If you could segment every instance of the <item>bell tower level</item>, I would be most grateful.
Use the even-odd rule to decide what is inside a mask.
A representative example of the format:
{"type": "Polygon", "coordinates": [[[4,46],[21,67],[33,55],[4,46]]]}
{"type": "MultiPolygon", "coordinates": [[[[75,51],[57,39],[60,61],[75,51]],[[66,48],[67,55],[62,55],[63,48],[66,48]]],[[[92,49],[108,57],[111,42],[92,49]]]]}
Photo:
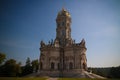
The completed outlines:
{"type": "Polygon", "coordinates": [[[71,40],[71,26],[70,28],[71,22],[71,17],[69,13],[69,12],[64,9],[62,9],[58,14],[56,20],[57,27],[56,30],[56,39],[60,41],[58,42],[62,42],[62,43],[66,41],[71,40]]]}

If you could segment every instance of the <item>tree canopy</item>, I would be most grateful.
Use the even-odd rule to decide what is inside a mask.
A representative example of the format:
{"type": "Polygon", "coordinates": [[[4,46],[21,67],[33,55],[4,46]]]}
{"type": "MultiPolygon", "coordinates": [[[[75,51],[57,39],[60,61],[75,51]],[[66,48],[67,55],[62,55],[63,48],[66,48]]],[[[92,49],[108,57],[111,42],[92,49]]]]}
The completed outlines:
{"type": "Polygon", "coordinates": [[[0,64],[2,64],[6,58],[6,55],[0,52],[0,64]]]}
{"type": "Polygon", "coordinates": [[[26,66],[31,66],[31,62],[29,56],[26,60],[26,66]]]}
{"type": "Polygon", "coordinates": [[[39,64],[38,60],[36,59],[37,60],[33,60],[31,63],[33,68],[35,72],[37,72],[39,64]]]}
{"type": "Polygon", "coordinates": [[[9,61],[8,59],[2,67],[2,72],[3,74],[1,75],[6,76],[18,76],[21,72],[21,68],[19,64],[15,62],[17,61],[13,59],[9,59],[9,61]]]}

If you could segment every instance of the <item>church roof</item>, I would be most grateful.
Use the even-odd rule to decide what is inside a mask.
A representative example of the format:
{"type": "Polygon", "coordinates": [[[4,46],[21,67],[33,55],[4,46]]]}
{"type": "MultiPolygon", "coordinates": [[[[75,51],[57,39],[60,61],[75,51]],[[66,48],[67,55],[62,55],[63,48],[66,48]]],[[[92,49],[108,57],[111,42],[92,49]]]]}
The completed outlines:
{"type": "Polygon", "coordinates": [[[71,17],[69,12],[63,8],[62,9],[58,14],[58,16],[64,16],[71,17]]]}

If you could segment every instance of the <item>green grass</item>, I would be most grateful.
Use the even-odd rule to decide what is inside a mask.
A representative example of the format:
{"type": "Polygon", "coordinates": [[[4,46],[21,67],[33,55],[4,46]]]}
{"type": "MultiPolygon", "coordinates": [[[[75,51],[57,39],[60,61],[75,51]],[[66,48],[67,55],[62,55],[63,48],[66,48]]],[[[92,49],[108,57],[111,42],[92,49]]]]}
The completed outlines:
{"type": "Polygon", "coordinates": [[[33,78],[25,78],[13,77],[0,77],[0,80],[47,80],[47,78],[37,78],[39,77],[33,78]]]}
{"type": "MultiPolygon", "coordinates": [[[[27,78],[17,77],[0,77],[0,80],[47,80],[49,78],[36,77],[31,78],[25,77],[27,78]]],[[[58,80],[120,80],[120,79],[96,79],[84,78],[58,78],[58,80]]]]}

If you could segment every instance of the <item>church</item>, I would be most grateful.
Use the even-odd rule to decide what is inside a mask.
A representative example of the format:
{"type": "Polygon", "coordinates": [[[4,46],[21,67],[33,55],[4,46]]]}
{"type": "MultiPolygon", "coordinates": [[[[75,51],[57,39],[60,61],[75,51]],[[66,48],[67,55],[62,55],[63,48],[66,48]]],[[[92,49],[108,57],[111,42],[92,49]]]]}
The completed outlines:
{"type": "Polygon", "coordinates": [[[66,77],[79,76],[82,72],[83,71],[87,71],[87,64],[86,51],[87,49],[85,44],[85,40],[83,38],[80,43],[75,43],[75,39],[74,41],[71,37],[71,16],[69,12],[65,9],[63,8],[62,10],[58,12],[56,19],[56,38],[53,40],[52,40],[47,44],[43,41],[40,42],[40,54],[39,65],[39,69],[40,75],[49,76],[61,76],[66,77]]]}

